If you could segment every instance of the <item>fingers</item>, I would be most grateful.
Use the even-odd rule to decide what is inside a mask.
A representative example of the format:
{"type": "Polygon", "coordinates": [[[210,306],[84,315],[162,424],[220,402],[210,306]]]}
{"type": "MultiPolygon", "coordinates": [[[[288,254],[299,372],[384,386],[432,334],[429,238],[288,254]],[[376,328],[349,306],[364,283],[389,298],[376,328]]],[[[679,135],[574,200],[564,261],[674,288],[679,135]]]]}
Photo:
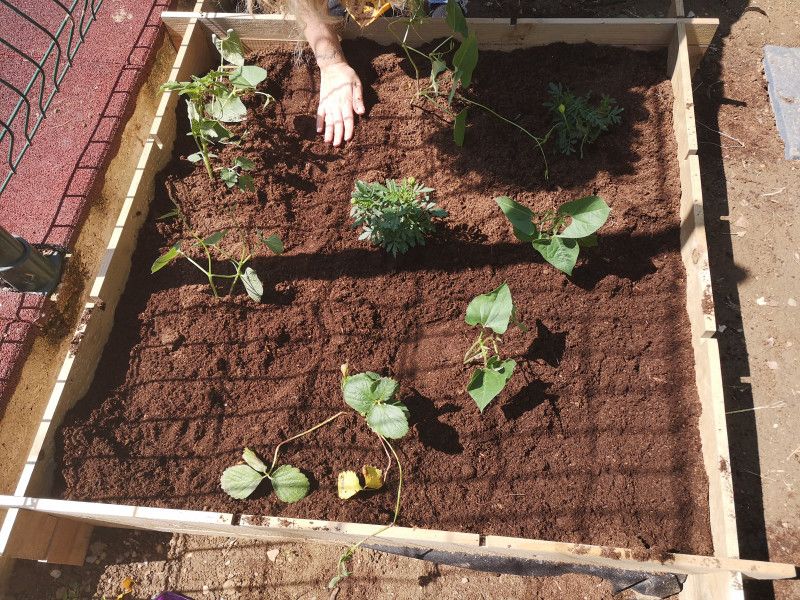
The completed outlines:
{"type": "Polygon", "coordinates": [[[317,110],[316,121],[316,129],[317,133],[322,133],[325,123],[325,111],[321,103],[317,110]]]}
{"type": "Polygon", "coordinates": [[[326,109],[325,116],[325,128],[324,141],[327,143],[331,143],[335,146],[339,146],[342,142],[344,130],[344,122],[341,108],[336,107],[332,109],[326,109]]]}
{"type": "Polygon", "coordinates": [[[352,107],[356,114],[360,115],[364,114],[365,110],[363,99],[363,95],[362,88],[360,80],[353,81],[352,90],[352,107]]]}
{"type": "Polygon", "coordinates": [[[351,140],[353,136],[354,124],[354,120],[352,102],[342,105],[342,110],[344,130],[344,141],[346,142],[351,140]]]}

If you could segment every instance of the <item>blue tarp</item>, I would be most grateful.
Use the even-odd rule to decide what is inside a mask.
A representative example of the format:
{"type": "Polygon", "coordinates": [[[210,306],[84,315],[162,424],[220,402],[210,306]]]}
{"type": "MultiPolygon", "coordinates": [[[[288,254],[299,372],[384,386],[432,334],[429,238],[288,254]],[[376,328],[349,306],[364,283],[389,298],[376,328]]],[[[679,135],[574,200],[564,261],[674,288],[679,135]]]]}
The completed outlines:
{"type": "Polygon", "coordinates": [[[767,45],[764,49],[764,66],[772,108],[775,116],[777,127],[785,145],[785,158],[792,160],[800,160],[800,48],[792,48],[767,45]]]}

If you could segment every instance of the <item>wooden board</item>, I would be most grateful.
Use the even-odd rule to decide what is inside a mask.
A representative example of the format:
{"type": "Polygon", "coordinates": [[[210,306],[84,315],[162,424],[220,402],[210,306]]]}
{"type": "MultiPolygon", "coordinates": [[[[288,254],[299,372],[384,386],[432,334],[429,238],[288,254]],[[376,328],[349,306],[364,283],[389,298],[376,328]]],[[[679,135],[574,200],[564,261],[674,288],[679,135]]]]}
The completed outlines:
{"type": "MultiPolygon", "coordinates": [[[[171,158],[172,144],[176,136],[175,109],[178,98],[173,94],[163,94],[147,140],[142,151],[131,183],[90,293],[91,301],[86,303],[80,325],[76,331],[73,346],[78,350],[64,359],[14,492],[16,496],[48,494],[51,485],[53,470],[54,434],[64,415],[86,392],[93,378],[96,366],[111,330],[115,310],[127,280],[132,254],[138,233],[153,195],[154,176],[171,158]]],[[[37,526],[16,509],[7,511],[0,526],[0,556],[32,558],[47,560],[50,543],[61,544],[65,529],[57,529],[56,523],[37,526]]],[[[204,30],[190,26],[177,54],[170,78],[185,79],[191,74],[206,69],[211,64],[213,49],[204,30]]],[[[75,531],[73,548],[77,556],[85,532],[75,531]]],[[[53,550],[52,558],[63,558],[66,552],[53,550]]]]}
{"type": "MultiPolygon", "coordinates": [[[[638,561],[630,550],[450,532],[394,528],[381,535],[381,542],[452,550],[463,549],[483,554],[540,558],[555,561],[692,574],[685,598],[697,598],[701,587],[715,600],[739,598],[740,572],[769,579],[794,576],[793,566],[739,561],[730,473],[719,467],[728,457],[727,437],[713,311],[697,157],[688,52],[698,41],[711,39],[717,20],[672,19],[628,20],[550,20],[529,19],[512,26],[502,20],[473,20],[472,29],[482,32],[486,46],[507,49],[568,40],[652,47],[670,47],[668,68],[676,98],[673,113],[682,186],[681,219],[682,255],[687,273],[687,302],[695,355],[698,392],[703,409],[700,425],[704,460],[708,474],[714,557],[679,555],[667,566],[656,561],[638,561]]],[[[267,517],[245,516],[236,521],[231,514],[173,510],[37,499],[30,496],[44,494],[52,477],[53,434],[63,415],[86,391],[113,323],[113,313],[126,282],[135,239],[153,192],[153,176],[169,159],[175,136],[175,96],[165,93],[99,274],[95,281],[77,354],[66,359],[14,497],[4,497],[1,507],[9,509],[0,532],[0,550],[19,551],[19,532],[33,526],[31,519],[39,519],[43,531],[51,526],[46,514],[60,523],[65,517],[87,523],[212,535],[229,535],[262,539],[276,537],[350,544],[379,526],[267,517]]],[[[269,44],[261,31],[265,28],[270,39],[294,39],[293,22],[279,17],[238,15],[215,19],[208,15],[170,13],[175,35],[182,31],[181,44],[171,78],[180,80],[206,69],[214,62],[209,33],[233,27],[249,41],[269,44]]],[[[427,21],[416,33],[420,41],[441,37],[443,21],[427,21]]],[[[366,37],[388,35],[389,22],[382,28],[370,28],[366,37]]],[[[30,555],[46,552],[44,542],[31,541],[30,555]]],[[[343,36],[355,35],[351,25],[342,25],[343,36]]],[[[58,543],[59,552],[65,553],[66,544],[58,543]]],[[[52,540],[57,528],[54,524],[49,535],[52,540]]]]}
{"type": "MultiPolygon", "coordinates": [[[[468,19],[470,30],[476,33],[480,47],[486,49],[506,49],[521,48],[558,42],[579,43],[586,42],[651,49],[667,47],[671,42],[675,27],[680,22],[686,27],[687,45],[704,49],[711,41],[718,26],[718,20],[706,18],[680,19],[592,18],[570,19],[519,19],[512,25],[510,19],[474,19],[468,19]]],[[[234,29],[246,45],[253,50],[264,49],[274,41],[301,42],[302,37],[295,19],[289,15],[250,15],[239,13],[210,13],[164,12],[161,17],[171,32],[181,36],[191,19],[197,19],[213,33],[223,36],[228,29],[234,29]]],[[[336,28],[344,39],[364,37],[385,45],[398,42],[406,28],[401,18],[381,19],[363,30],[352,21],[330,17],[326,21],[336,28]]],[[[412,29],[408,44],[415,46],[449,36],[451,32],[444,19],[427,19],[412,29]]]]}
{"type": "MultiPolygon", "coordinates": [[[[636,558],[638,553],[628,549],[497,536],[480,536],[476,534],[401,527],[394,527],[380,533],[375,539],[384,544],[423,549],[427,548],[466,552],[486,556],[510,556],[557,562],[608,567],[616,569],[684,574],[707,574],[740,572],[757,579],[782,579],[795,577],[794,565],[746,560],[678,554],[672,554],[662,560],[636,558]]],[[[328,543],[351,544],[375,533],[380,525],[331,522],[327,521],[243,515],[236,523],[232,514],[45,499],[0,496],[0,507],[23,510],[29,514],[85,520],[100,525],[208,535],[226,535],[243,538],[264,539],[314,540],[328,543]]]]}

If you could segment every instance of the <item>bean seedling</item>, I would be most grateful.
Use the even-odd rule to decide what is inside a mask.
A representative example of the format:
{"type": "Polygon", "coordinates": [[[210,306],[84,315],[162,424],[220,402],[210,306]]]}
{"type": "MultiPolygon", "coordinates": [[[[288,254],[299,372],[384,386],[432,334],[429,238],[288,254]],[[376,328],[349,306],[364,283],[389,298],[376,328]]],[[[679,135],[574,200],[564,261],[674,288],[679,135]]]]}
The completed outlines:
{"type": "Polygon", "coordinates": [[[550,209],[540,212],[534,212],[505,195],[494,199],[513,226],[514,235],[521,241],[530,242],[546,261],[566,274],[571,276],[581,248],[585,248],[597,246],[597,230],[604,225],[610,213],[610,208],[599,196],[589,196],[565,203],[555,210],[550,209]]]}
{"type": "Polygon", "coordinates": [[[194,163],[203,162],[210,179],[215,178],[210,159],[216,156],[210,152],[210,147],[215,144],[229,144],[236,143],[234,133],[223,124],[238,123],[244,121],[247,115],[247,110],[240,97],[247,93],[253,92],[264,97],[266,106],[273,99],[270,95],[256,90],[256,86],[266,79],[268,73],[263,68],[244,64],[243,48],[239,36],[232,30],[228,30],[226,38],[220,38],[214,35],[214,43],[220,55],[220,66],[201,77],[193,76],[189,82],[170,81],[161,86],[162,91],[174,91],[186,97],[188,114],[190,125],[190,134],[194,139],[199,151],[188,156],[188,160],[194,163]]]}
{"type": "Polygon", "coordinates": [[[591,106],[589,102],[591,96],[591,92],[583,96],[577,96],[567,89],[560,83],[550,83],[548,91],[551,99],[543,105],[550,109],[553,116],[553,126],[557,148],[566,156],[576,152],[576,145],[582,159],[585,144],[592,144],[602,133],[607,131],[612,124],[620,124],[622,108],[618,106],[616,100],[607,95],[603,95],[597,106],[591,106]]]}
{"type": "MultiPolygon", "coordinates": [[[[181,242],[175,243],[170,249],[155,260],[151,267],[151,274],[160,270],[179,257],[184,257],[206,276],[214,297],[220,297],[217,280],[222,279],[232,280],[228,293],[232,293],[237,283],[241,281],[249,297],[256,302],[261,302],[263,291],[263,284],[254,269],[246,265],[253,257],[247,236],[241,235],[239,255],[232,255],[220,247],[220,243],[226,235],[226,231],[218,231],[204,238],[192,232],[195,242],[192,246],[201,248],[206,260],[196,259],[182,249],[181,242]],[[222,274],[213,272],[213,260],[215,255],[227,260],[234,268],[234,274],[222,274]]],[[[259,240],[275,254],[281,254],[284,249],[283,244],[279,237],[274,234],[267,237],[259,233],[259,240]]],[[[177,208],[163,216],[183,216],[177,208]]]]}
{"type": "Polygon", "coordinates": [[[485,408],[504,388],[512,376],[517,362],[512,359],[503,360],[500,355],[498,344],[512,322],[522,330],[526,330],[525,326],[516,319],[516,311],[508,285],[504,283],[489,293],[477,296],[468,304],[465,320],[468,325],[481,327],[478,337],[465,354],[464,364],[480,361],[483,366],[475,369],[467,385],[467,391],[477,405],[481,413],[485,408]]]}
{"type": "Polygon", "coordinates": [[[388,179],[385,184],[357,181],[352,195],[350,216],[354,219],[353,228],[362,227],[362,232],[359,236],[360,240],[369,240],[373,243],[382,247],[394,255],[405,253],[409,248],[425,244],[425,236],[434,230],[433,218],[443,218],[449,214],[431,200],[429,194],[435,190],[419,183],[412,176],[399,181],[388,179]]]}

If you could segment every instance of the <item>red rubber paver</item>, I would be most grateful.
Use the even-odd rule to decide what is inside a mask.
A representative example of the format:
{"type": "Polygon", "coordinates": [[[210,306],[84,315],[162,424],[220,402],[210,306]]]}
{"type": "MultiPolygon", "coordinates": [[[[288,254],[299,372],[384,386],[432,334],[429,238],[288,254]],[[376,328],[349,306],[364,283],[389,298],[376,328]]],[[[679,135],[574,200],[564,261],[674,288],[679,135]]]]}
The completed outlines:
{"type": "MultiPolygon", "coordinates": [[[[70,248],[74,243],[91,202],[99,199],[105,168],[115,152],[123,128],[162,33],[160,15],[173,0],[105,0],[62,82],[30,147],[0,199],[0,225],[33,243],[45,243],[70,248]]],[[[41,296],[0,291],[0,416],[15,385],[22,365],[33,340],[45,303],[41,296]]],[[[44,34],[0,6],[0,35],[37,60],[43,56],[50,41],[44,34]]],[[[0,51],[0,75],[15,86],[26,82],[35,71],[33,65],[3,47],[0,51]]],[[[61,20],[51,0],[28,0],[20,4],[28,14],[43,22],[52,30],[61,20]]],[[[5,86],[0,86],[0,113],[5,121],[19,97],[5,86]]],[[[0,176],[4,178],[7,172],[8,136],[0,146],[0,176]]],[[[32,99],[31,119],[38,114],[38,85],[32,99]]],[[[18,141],[23,136],[22,126],[18,124],[13,129],[18,141]]],[[[52,89],[52,83],[47,83],[45,95],[52,89]]],[[[52,69],[54,57],[46,64],[52,69]]]]}

